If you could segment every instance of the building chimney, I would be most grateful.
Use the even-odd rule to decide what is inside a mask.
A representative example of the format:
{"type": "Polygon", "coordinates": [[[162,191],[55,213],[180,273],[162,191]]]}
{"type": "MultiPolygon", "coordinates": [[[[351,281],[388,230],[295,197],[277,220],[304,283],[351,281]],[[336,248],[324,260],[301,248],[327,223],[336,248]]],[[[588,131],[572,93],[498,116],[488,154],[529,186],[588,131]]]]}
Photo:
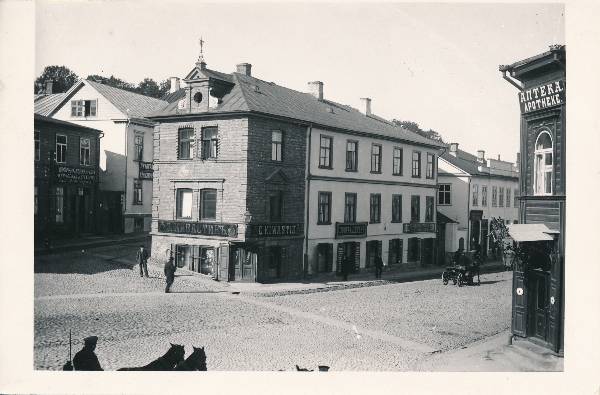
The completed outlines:
{"type": "Polygon", "coordinates": [[[500,154],[498,154],[498,161],[502,160],[501,159],[500,154]]]}
{"type": "Polygon", "coordinates": [[[456,157],[457,155],[458,147],[458,143],[450,143],[450,150],[449,152],[451,155],[456,157]]]}
{"type": "Polygon", "coordinates": [[[371,98],[361,98],[361,100],[363,104],[363,111],[365,115],[371,115],[371,98]]]}
{"type": "Polygon", "coordinates": [[[319,100],[323,100],[323,82],[319,81],[311,81],[313,82],[308,82],[309,93],[319,100]]]}
{"type": "Polygon", "coordinates": [[[478,150],[477,153],[477,161],[481,163],[483,163],[485,158],[485,151],[483,150],[478,150]]]}
{"type": "Polygon", "coordinates": [[[52,80],[48,80],[46,81],[45,90],[45,94],[49,95],[53,93],[53,82],[52,80]]]}
{"type": "Polygon", "coordinates": [[[170,91],[168,92],[172,93],[176,92],[180,90],[180,79],[177,77],[170,77],[170,91]]]}
{"type": "Polygon", "coordinates": [[[252,65],[248,63],[241,63],[236,65],[237,69],[237,73],[243,74],[247,76],[251,76],[251,69],[252,65]]]}

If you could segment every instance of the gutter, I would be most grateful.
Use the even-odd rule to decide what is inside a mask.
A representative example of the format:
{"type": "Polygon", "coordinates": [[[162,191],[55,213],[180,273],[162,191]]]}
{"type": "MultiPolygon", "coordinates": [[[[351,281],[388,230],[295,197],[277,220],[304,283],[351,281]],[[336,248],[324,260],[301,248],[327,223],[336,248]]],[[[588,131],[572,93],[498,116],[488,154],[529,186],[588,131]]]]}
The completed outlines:
{"type": "Polygon", "coordinates": [[[506,68],[500,67],[501,75],[502,73],[502,78],[504,79],[521,91],[522,90],[524,89],[523,84],[517,80],[513,78],[508,75],[508,69],[506,68]]]}

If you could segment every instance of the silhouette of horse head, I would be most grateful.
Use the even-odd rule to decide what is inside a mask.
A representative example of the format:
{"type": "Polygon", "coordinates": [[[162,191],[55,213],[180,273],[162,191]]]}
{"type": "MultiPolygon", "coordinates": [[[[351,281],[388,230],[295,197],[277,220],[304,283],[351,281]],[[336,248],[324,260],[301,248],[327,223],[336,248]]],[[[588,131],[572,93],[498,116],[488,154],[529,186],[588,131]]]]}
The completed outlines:
{"type": "Polygon", "coordinates": [[[182,362],[176,366],[174,370],[183,371],[207,371],[206,360],[206,355],[204,347],[198,348],[193,346],[193,352],[182,362]]]}

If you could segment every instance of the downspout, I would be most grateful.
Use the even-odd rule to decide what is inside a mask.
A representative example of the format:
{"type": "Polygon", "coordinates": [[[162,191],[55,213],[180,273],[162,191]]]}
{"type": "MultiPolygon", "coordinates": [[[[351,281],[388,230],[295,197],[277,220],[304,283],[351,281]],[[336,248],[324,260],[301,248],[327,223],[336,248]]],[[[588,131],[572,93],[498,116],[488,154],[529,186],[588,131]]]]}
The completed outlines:
{"type": "Polygon", "coordinates": [[[130,123],[129,111],[127,108],[127,118],[126,127],[124,135],[125,139],[125,166],[124,189],[124,193],[123,216],[123,233],[126,233],[125,223],[126,223],[125,219],[125,215],[127,211],[127,191],[128,179],[127,181],[128,173],[128,161],[129,157],[128,152],[128,135],[130,123]]]}
{"type": "Polygon", "coordinates": [[[470,235],[471,237],[470,230],[471,230],[470,223],[471,219],[470,218],[470,212],[471,190],[471,180],[472,178],[470,174],[469,177],[467,199],[467,234],[466,247],[465,252],[470,251],[471,246],[470,245],[470,235]]]}
{"type": "Polygon", "coordinates": [[[308,135],[306,161],[307,159],[306,170],[306,181],[305,204],[306,208],[305,223],[304,250],[305,252],[303,258],[303,277],[305,277],[308,272],[308,243],[310,212],[310,197],[311,157],[312,126],[311,123],[308,128],[308,135]]]}

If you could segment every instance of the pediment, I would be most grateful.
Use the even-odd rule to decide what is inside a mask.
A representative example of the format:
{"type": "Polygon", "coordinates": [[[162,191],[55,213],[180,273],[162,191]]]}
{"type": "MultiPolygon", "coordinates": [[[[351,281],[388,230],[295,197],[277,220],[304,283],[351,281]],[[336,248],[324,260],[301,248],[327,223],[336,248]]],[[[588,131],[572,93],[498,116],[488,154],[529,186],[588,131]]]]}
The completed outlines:
{"type": "Polygon", "coordinates": [[[287,184],[289,183],[289,179],[286,175],[281,169],[277,169],[272,173],[265,179],[265,182],[271,184],[287,184]]]}

